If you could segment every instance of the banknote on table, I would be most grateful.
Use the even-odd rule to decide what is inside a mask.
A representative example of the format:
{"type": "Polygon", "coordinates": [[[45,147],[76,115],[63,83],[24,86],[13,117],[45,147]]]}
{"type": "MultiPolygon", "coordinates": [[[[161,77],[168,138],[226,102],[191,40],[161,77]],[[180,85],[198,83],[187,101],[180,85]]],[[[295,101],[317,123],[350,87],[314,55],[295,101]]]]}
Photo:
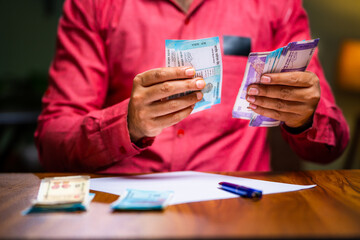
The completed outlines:
{"type": "Polygon", "coordinates": [[[162,210],[166,207],[173,196],[174,192],[172,191],[148,191],[133,189],[127,189],[116,201],[111,204],[111,208],[114,210],[162,210]]]}
{"type": "Polygon", "coordinates": [[[259,83],[262,75],[266,73],[274,73],[298,71],[305,71],[311,59],[320,39],[313,39],[313,40],[294,42],[289,43],[288,45],[271,52],[260,52],[250,53],[248,59],[243,80],[235,102],[232,114],[234,118],[249,119],[250,121],[249,126],[271,127],[280,125],[280,121],[254,113],[251,109],[248,108],[249,104],[246,100],[247,88],[250,84],[259,83]]]}
{"type": "MultiPolygon", "coordinates": [[[[173,67],[190,66],[194,67],[196,73],[195,77],[201,77],[205,80],[206,84],[205,88],[202,90],[203,98],[200,102],[196,103],[192,113],[198,112],[210,108],[212,106],[221,102],[222,78],[222,62],[219,38],[217,37],[208,38],[195,40],[165,40],[166,50],[166,67],[173,67]]],[[[171,96],[167,99],[174,99],[191,93],[191,91],[171,96]]]]}
{"type": "Polygon", "coordinates": [[[47,178],[42,179],[38,193],[37,199],[33,201],[32,207],[28,209],[27,213],[40,212],[65,211],[82,211],[86,210],[88,206],[94,195],[89,193],[89,176],[69,176],[65,177],[61,177],[47,178]]]}

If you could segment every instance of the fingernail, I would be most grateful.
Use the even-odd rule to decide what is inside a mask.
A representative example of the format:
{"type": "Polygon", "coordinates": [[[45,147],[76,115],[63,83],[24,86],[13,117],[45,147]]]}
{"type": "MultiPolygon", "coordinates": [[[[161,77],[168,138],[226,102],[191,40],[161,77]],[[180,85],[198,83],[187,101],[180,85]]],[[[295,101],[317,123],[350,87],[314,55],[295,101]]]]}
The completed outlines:
{"type": "Polygon", "coordinates": [[[259,92],[260,91],[256,88],[251,87],[248,91],[248,94],[251,95],[257,95],[259,92]]]}
{"type": "Polygon", "coordinates": [[[255,97],[253,96],[248,96],[247,99],[247,101],[251,102],[251,103],[255,102],[255,97]]]}
{"type": "Polygon", "coordinates": [[[196,87],[200,89],[204,88],[205,86],[205,82],[202,78],[201,80],[197,80],[196,83],[196,87]]]}
{"type": "Polygon", "coordinates": [[[195,74],[195,69],[194,68],[190,68],[186,70],[185,69],[185,74],[188,76],[194,76],[195,74]]]}
{"type": "Polygon", "coordinates": [[[258,107],[257,106],[253,104],[249,104],[249,107],[254,110],[258,107]]]}
{"type": "Polygon", "coordinates": [[[261,79],[261,83],[270,83],[271,82],[271,78],[268,76],[262,76],[261,79]]]}
{"type": "Polygon", "coordinates": [[[197,99],[200,100],[202,99],[202,93],[201,92],[197,92],[196,95],[197,99]]]}

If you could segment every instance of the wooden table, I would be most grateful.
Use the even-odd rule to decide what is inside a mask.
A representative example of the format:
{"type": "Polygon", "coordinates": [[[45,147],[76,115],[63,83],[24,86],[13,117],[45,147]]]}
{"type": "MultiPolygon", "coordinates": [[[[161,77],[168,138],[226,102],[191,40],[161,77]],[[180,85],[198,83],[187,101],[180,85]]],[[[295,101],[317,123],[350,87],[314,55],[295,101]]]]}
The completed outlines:
{"type": "MultiPolygon", "coordinates": [[[[278,173],[226,173],[230,175],[295,184],[318,184],[315,188],[294,192],[266,195],[259,201],[241,198],[201,202],[169,206],[164,212],[112,212],[108,205],[119,197],[108,193],[96,192],[96,196],[87,212],[33,214],[22,216],[21,211],[28,207],[32,199],[36,198],[40,180],[44,177],[71,175],[75,174],[54,174],[50,173],[34,174],[0,174],[0,238],[46,238],[94,238],[103,239],[107,238],[130,239],[188,238],[192,239],[209,238],[309,238],[360,238],[360,170],[333,170],[331,171],[313,171],[278,173]]],[[[91,177],[104,177],[100,175],[90,174],[91,177]]]]}

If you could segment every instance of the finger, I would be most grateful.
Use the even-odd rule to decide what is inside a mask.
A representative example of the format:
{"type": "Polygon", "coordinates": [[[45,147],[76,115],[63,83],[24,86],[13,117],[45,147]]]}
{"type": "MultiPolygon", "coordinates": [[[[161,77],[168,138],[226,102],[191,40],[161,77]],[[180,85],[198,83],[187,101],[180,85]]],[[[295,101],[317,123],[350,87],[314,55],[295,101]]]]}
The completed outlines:
{"type": "Polygon", "coordinates": [[[313,89],[311,88],[292,87],[280,85],[274,85],[272,86],[259,84],[261,85],[255,84],[251,84],[248,88],[247,94],[253,96],[262,96],[270,98],[276,98],[284,100],[293,101],[303,102],[311,100],[312,97],[316,97],[317,96],[313,93],[313,89]]]}
{"type": "Polygon", "coordinates": [[[167,68],[162,68],[152,69],[145,72],[137,75],[134,80],[134,81],[142,86],[146,87],[149,86],[159,83],[171,80],[180,79],[191,78],[195,76],[195,69],[191,67],[165,67],[167,68]]]}
{"type": "Polygon", "coordinates": [[[315,84],[318,79],[316,75],[311,72],[307,71],[305,72],[293,72],[271,73],[265,74],[261,77],[260,82],[261,84],[272,85],[283,85],[301,87],[309,87],[315,84]]]}
{"type": "Polygon", "coordinates": [[[276,120],[284,121],[284,122],[294,118],[299,118],[299,114],[284,112],[272,109],[262,108],[264,107],[253,105],[255,104],[250,104],[249,107],[251,109],[256,113],[266,117],[272,118],[276,120]]]}
{"type": "Polygon", "coordinates": [[[246,100],[254,105],[255,105],[263,108],[275,110],[283,112],[299,114],[303,113],[307,111],[307,107],[302,102],[288,101],[279,99],[262,97],[247,96],[246,100]]]}
{"type": "Polygon", "coordinates": [[[200,91],[198,91],[188,95],[174,99],[163,101],[159,101],[149,106],[150,117],[152,118],[161,116],[173,113],[189,107],[190,106],[194,105],[194,104],[202,99],[203,95],[200,91]]]}
{"type": "Polygon", "coordinates": [[[179,80],[169,81],[151,86],[147,88],[144,94],[145,94],[145,101],[149,103],[158,100],[169,97],[173,95],[190,91],[196,91],[200,90],[204,88],[206,84],[204,80],[201,78],[194,78],[196,79],[179,80]]]}
{"type": "Polygon", "coordinates": [[[176,112],[156,118],[153,120],[155,121],[164,128],[169,127],[179,122],[188,116],[192,111],[194,107],[194,105],[192,105],[188,107],[177,112],[176,112]]]}

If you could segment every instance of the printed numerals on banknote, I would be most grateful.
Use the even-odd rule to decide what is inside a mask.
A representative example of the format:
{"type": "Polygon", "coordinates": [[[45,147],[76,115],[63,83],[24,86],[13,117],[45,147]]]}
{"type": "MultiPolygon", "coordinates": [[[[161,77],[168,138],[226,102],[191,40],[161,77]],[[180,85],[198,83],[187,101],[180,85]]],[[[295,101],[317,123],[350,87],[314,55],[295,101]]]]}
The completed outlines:
{"type": "Polygon", "coordinates": [[[271,127],[280,125],[280,121],[274,119],[259,115],[248,109],[249,104],[246,100],[247,88],[250,84],[259,83],[262,75],[266,73],[274,73],[298,71],[305,71],[311,59],[320,39],[313,39],[313,40],[294,42],[289,43],[288,45],[271,52],[259,52],[250,53],[248,59],[243,80],[236,99],[232,114],[234,118],[249,119],[250,121],[249,126],[271,127]]]}
{"type": "MultiPolygon", "coordinates": [[[[202,91],[203,95],[203,99],[195,105],[192,113],[198,112],[212,107],[212,105],[219,104],[221,100],[222,80],[222,62],[220,44],[218,36],[210,38],[194,40],[166,40],[165,44],[166,46],[166,67],[170,67],[193,66],[196,72],[196,77],[201,77],[205,80],[206,84],[205,88],[202,91]]],[[[180,97],[190,93],[189,91],[184,93],[178,94],[168,97],[171,99],[180,97]]]]}

